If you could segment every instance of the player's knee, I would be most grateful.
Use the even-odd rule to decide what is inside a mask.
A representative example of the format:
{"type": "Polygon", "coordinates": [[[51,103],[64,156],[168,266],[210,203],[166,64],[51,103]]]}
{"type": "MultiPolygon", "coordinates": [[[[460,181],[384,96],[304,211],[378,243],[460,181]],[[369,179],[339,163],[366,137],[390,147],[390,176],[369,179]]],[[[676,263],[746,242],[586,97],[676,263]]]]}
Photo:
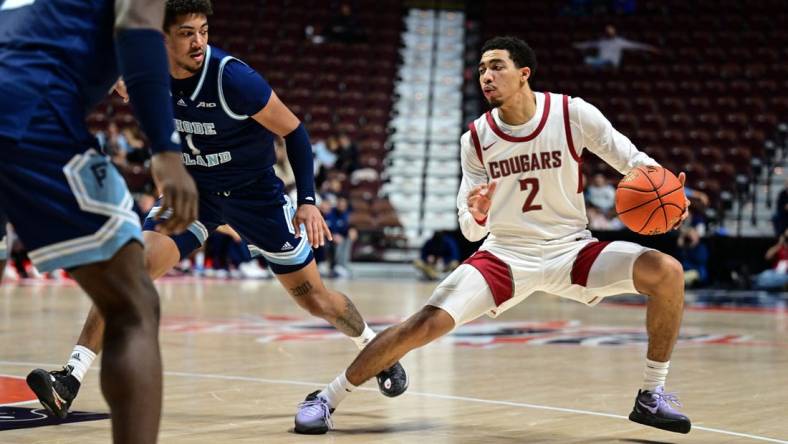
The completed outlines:
{"type": "Polygon", "coordinates": [[[331,318],[330,313],[329,307],[328,307],[320,301],[310,297],[310,300],[304,304],[304,308],[313,316],[325,319],[331,318]]]}
{"type": "Polygon", "coordinates": [[[678,281],[683,281],[683,268],[680,262],[671,256],[660,253],[656,262],[657,262],[656,271],[660,278],[660,282],[665,282],[674,283],[678,281]]]}
{"type": "Polygon", "coordinates": [[[134,328],[143,326],[152,327],[158,326],[160,315],[160,303],[157,291],[149,279],[143,278],[138,283],[121,287],[116,291],[120,292],[108,303],[104,304],[102,311],[108,327],[114,325],[120,328],[134,328]]]}
{"type": "Polygon", "coordinates": [[[661,290],[680,282],[683,283],[683,268],[680,262],[671,256],[666,254],[654,251],[650,251],[641,255],[636,264],[636,270],[635,281],[636,285],[641,292],[649,295],[657,293],[661,290]]]}
{"type": "Polygon", "coordinates": [[[445,334],[453,328],[453,319],[444,311],[431,306],[427,306],[407,321],[407,334],[415,341],[421,343],[427,343],[445,334]]]}
{"type": "Polygon", "coordinates": [[[324,288],[325,289],[312,289],[306,294],[299,296],[297,300],[301,306],[313,316],[326,319],[332,319],[337,311],[330,302],[328,290],[324,288]]]}

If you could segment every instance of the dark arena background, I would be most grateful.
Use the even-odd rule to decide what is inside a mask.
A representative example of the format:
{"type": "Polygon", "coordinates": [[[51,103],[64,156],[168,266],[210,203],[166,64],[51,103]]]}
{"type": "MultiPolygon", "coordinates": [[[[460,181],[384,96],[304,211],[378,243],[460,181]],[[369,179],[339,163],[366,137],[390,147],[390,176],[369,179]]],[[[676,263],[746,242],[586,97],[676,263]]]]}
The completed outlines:
{"type": "MultiPolygon", "coordinates": [[[[430,442],[437,443],[788,443],[785,415],[788,396],[788,171],[788,9],[782,0],[503,0],[491,1],[320,0],[214,1],[208,43],[231,53],[258,71],[310,131],[320,208],[336,239],[314,253],[326,285],[349,295],[374,330],[399,322],[421,308],[439,282],[478,248],[459,232],[456,202],[461,179],[460,138],[471,122],[489,109],[479,87],[478,63],[483,42],[497,34],[521,37],[534,49],[539,63],[529,83],[533,90],[578,96],[592,104],[638,148],[675,173],[685,172],[691,215],[679,228],[661,236],[639,236],[618,220],[612,196],[622,175],[586,149],[582,161],[589,228],[599,240],[628,240],[663,251],[682,262],[687,293],[683,327],[671,361],[669,387],[681,394],[683,412],[693,419],[692,433],[679,436],[626,421],[641,378],[646,344],[645,297],[632,294],[609,298],[593,309],[549,294],[536,294],[495,320],[484,316],[402,359],[412,381],[408,392],[397,400],[380,397],[373,381],[348,398],[334,416],[337,429],[319,438],[293,434],[293,418],[298,402],[333,379],[355,356],[357,348],[329,325],[298,307],[260,259],[250,259],[242,242],[231,233],[213,233],[203,247],[156,283],[162,302],[161,344],[166,371],[161,443],[430,442]]],[[[79,333],[90,303],[66,272],[39,273],[9,225],[7,266],[1,272],[0,443],[110,443],[109,410],[99,391],[99,359],[86,376],[70,417],[63,423],[45,415],[23,381],[30,369],[62,367],[79,333]]],[[[153,207],[157,194],[150,175],[148,146],[129,105],[113,92],[88,116],[88,126],[126,179],[141,218],[153,207]]],[[[276,171],[290,193],[295,193],[295,179],[282,141],[277,141],[276,171]]]]}

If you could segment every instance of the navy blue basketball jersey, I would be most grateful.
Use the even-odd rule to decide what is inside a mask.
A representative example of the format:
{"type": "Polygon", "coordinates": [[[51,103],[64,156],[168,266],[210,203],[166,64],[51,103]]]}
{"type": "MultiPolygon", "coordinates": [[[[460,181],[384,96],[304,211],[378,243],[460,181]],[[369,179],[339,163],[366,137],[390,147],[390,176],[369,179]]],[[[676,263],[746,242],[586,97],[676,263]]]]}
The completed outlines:
{"type": "Polygon", "coordinates": [[[215,47],[207,46],[203,69],[188,80],[172,80],[172,94],[176,128],[180,132],[183,143],[183,160],[200,190],[217,192],[237,189],[255,181],[270,181],[272,198],[279,198],[284,187],[272,171],[275,162],[274,135],[251,117],[266,105],[272,90],[259,75],[246,64],[215,47]]]}
{"type": "Polygon", "coordinates": [[[76,141],[86,143],[93,142],[84,122],[86,111],[96,105],[106,94],[118,76],[113,39],[115,0],[0,0],[0,95],[4,100],[0,101],[0,136],[17,141],[27,128],[33,113],[43,105],[47,105],[60,119],[76,141]]]}

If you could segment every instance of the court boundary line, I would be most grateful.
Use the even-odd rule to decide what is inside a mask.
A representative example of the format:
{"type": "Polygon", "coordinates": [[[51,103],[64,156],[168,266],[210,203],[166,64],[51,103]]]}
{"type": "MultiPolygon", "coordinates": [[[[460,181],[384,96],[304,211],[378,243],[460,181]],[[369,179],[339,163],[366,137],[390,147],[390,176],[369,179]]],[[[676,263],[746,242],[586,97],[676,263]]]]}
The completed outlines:
{"type": "MultiPolygon", "coordinates": [[[[540,410],[604,417],[629,421],[627,416],[585,410],[526,403],[478,398],[422,392],[407,391],[403,396],[416,396],[428,398],[459,401],[483,404],[535,409],[540,410]]],[[[203,379],[255,382],[277,385],[288,385],[318,387],[324,387],[326,383],[290,380],[284,379],[272,379],[229,375],[168,371],[164,371],[164,376],[170,376],[203,379]]],[[[785,440],[709,427],[693,425],[691,429],[761,441],[783,444],[788,444],[785,440]]],[[[9,361],[0,361],[0,365],[20,367],[58,367],[58,364],[9,361]]],[[[358,387],[358,391],[378,392],[378,389],[358,387]]],[[[100,367],[96,366],[90,369],[98,372],[100,367]]],[[[0,406],[14,405],[19,403],[12,404],[0,404],[0,406]]],[[[38,402],[36,401],[28,401],[22,403],[38,402]]]]}

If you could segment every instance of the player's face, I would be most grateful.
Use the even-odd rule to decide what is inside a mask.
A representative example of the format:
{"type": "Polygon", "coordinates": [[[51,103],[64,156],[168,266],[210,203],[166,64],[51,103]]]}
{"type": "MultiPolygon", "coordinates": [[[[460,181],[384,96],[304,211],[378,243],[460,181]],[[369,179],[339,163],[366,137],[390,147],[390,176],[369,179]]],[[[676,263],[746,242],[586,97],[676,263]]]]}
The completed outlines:
{"type": "Polygon", "coordinates": [[[176,22],[168,29],[166,41],[167,45],[167,49],[171,59],[177,67],[192,73],[196,73],[200,71],[205,60],[206,50],[208,42],[208,26],[207,17],[202,14],[186,14],[177,17],[176,22]]]}
{"type": "Polygon", "coordinates": [[[485,98],[492,107],[498,107],[504,104],[509,97],[511,97],[521,89],[530,73],[530,68],[517,68],[511,58],[509,54],[508,50],[494,49],[485,52],[482,56],[478,68],[480,85],[485,98]]]}

